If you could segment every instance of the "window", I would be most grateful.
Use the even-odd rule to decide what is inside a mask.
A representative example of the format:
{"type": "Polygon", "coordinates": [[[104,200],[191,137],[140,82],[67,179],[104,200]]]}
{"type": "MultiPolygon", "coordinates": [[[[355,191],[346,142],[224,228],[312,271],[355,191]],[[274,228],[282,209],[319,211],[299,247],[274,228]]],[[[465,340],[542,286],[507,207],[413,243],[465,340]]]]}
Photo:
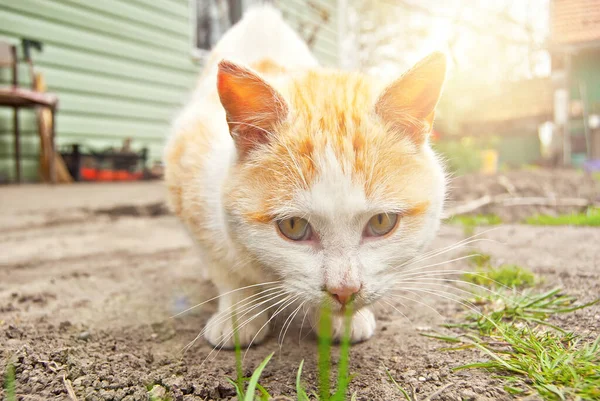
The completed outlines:
{"type": "Polygon", "coordinates": [[[193,45],[193,50],[194,54],[201,57],[207,54],[227,30],[232,25],[240,19],[242,14],[242,0],[191,0],[192,7],[193,45]]]}

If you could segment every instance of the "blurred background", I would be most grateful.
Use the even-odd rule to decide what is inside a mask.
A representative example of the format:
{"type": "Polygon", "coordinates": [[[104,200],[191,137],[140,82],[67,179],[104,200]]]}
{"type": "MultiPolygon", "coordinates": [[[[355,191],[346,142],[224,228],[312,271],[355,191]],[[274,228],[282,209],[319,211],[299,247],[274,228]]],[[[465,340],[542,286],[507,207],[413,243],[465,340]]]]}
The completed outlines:
{"type": "MultiPolygon", "coordinates": [[[[481,171],[491,173],[520,168],[569,166],[594,172],[600,169],[600,0],[446,0],[281,0],[272,2],[309,45],[323,65],[381,75],[393,79],[434,49],[445,51],[451,61],[449,80],[439,108],[432,140],[455,174],[481,171]]],[[[213,44],[256,0],[0,0],[0,106],[0,179],[1,183],[52,181],[127,181],[161,177],[161,148],[172,117],[184,103],[213,44]]]]}

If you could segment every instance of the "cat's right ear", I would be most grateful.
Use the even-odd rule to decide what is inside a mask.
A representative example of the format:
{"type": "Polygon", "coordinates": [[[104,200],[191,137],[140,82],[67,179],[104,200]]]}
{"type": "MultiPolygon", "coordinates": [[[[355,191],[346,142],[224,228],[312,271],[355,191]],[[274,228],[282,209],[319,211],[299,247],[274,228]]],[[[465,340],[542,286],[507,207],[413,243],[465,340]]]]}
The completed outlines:
{"type": "Polygon", "coordinates": [[[217,87],[221,103],[225,110],[229,129],[241,158],[258,145],[268,142],[274,128],[286,118],[288,113],[288,106],[282,96],[270,85],[254,72],[229,61],[223,60],[218,64],[217,87]]]}
{"type": "Polygon", "coordinates": [[[418,145],[422,144],[432,128],[436,105],[438,103],[446,76],[446,56],[439,52],[435,52],[419,62],[401,77],[390,85],[378,99],[375,109],[376,113],[388,124],[409,136],[414,143],[418,145]]]}

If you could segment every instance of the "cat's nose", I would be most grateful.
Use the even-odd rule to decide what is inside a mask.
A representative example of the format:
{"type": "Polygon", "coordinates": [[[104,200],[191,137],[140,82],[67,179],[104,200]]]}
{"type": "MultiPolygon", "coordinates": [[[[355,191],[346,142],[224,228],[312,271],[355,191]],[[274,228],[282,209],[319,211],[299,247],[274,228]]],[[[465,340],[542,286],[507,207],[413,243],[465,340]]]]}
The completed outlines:
{"type": "Polygon", "coordinates": [[[350,285],[348,286],[333,287],[328,287],[327,290],[340,304],[344,305],[351,301],[354,295],[360,291],[361,286],[357,285],[350,285]]]}

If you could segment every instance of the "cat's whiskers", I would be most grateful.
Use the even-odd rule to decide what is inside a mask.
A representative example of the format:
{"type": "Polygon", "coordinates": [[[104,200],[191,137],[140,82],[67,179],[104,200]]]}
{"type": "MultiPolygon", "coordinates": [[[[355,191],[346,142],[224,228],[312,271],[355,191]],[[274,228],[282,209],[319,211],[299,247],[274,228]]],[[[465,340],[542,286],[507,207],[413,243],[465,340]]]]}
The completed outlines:
{"type": "Polygon", "coordinates": [[[428,308],[434,312],[441,318],[445,321],[445,317],[438,311],[435,308],[428,304],[419,300],[407,297],[404,295],[400,295],[396,293],[392,293],[387,295],[387,298],[389,298],[401,304],[404,308],[408,309],[407,305],[397,300],[400,299],[413,302],[422,305],[428,308]]]}
{"type": "Polygon", "coordinates": [[[300,304],[288,317],[281,328],[278,340],[279,343],[280,353],[282,348],[284,339],[286,334],[294,319],[300,310],[308,301],[309,300],[305,300],[300,303],[300,304]],[[282,333],[283,331],[283,335],[282,337],[282,333]],[[287,323],[287,328],[286,326],[287,323]]]}
{"type": "Polygon", "coordinates": [[[210,302],[218,299],[224,296],[232,294],[238,291],[246,290],[251,288],[255,288],[260,286],[283,283],[283,281],[279,280],[278,281],[274,281],[250,285],[243,287],[238,288],[218,295],[200,303],[186,309],[170,317],[174,318],[182,315],[190,311],[206,304],[210,302]]]}
{"type": "MultiPolygon", "coordinates": [[[[382,302],[396,311],[403,317],[408,320],[408,321],[412,326],[413,324],[413,322],[402,312],[394,305],[386,300],[383,299],[379,301],[382,302]]],[[[399,302],[402,306],[406,308],[406,306],[400,302],[399,302]]]]}
{"type": "Polygon", "coordinates": [[[412,294],[417,297],[419,297],[418,292],[424,293],[446,299],[452,302],[455,302],[459,304],[472,312],[480,318],[482,318],[500,330],[502,329],[489,317],[482,313],[480,309],[474,304],[470,300],[453,293],[447,291],[439,290],[435,291],[431,291],[421,288],[400,288],[400,290],[408,292],[412,294]],[[459,299],[452,298],[451,296],[455,296],[459,298],[459,299]]]}
{"type": "MultiPolygon", "coordinates": [[[[438,284],[439,282],[448,283],[453,283],[465,285],[476,288],[485,292],[491,294],[500,298],[504,298],[504,296],[490,288],[480,285],[476,283],[468,282],[463,280],[435,277],[429,277],[427,275],[417,278],[397,281],[395,284],[438,284]]],[[[467,293],[471,295],[476,295],[475,293],[461,289],[457,286],[452,286],[459,291],[467,293]]],[[[504,286],[504,288],[508,289],[511,287],[504,286]]]]}
{"type": "MultiPolygon", "coordinates": [[[[284,289],[280,289],[274,293],[271,293],[245,303],[245,304],[237,308],[233,305],[214,316],[213,319],[216,318],[215,324],[223,323],[227,320],[235,317],[240,318],[246,315],[253,310],[274,300],[280,296],[287,294],[287,291],[284,289]],[[237,315],[238,313],[243,313],[238,317],[237,315]],[[256,302],[263,300],[261,301],[263,302],[257,303],[256,302]]],[[[206,331],[206,327],[200,332],[199,336],[204,335],[206,331]]],[[[246,299],[240,301],[241,302],[248,300],[246,299]]]]}
{"type": "Polygon", "coordinates": [[[288,307],[298,300],[303,294],[298,294],[290,298],[292,299],[285,303],[275,311],[271,317],[265,322],[257,332],[250,342],[242,360],[244,360],[249,350],[256,338],[260,333],[270,322],[288,307]]]}
{"type": "MultiPolygon", "coordinates": [[[[272,302],[278,298],[287,294],[284,290],[275,294],[269,294],[266,296],[270,297],[256,305],[252,304],[252,302],[249,302],[244,305],[244,313],[240,317],[245,316],[253,310],[267,303],[272,302]]],[[[182,351],[184,353],[188,350],[195,345],[196,341],[204,335],[208,329],[208,326],[205,326],[192,341],[185,346],[182,351]]],[[[228,309],[220,313],[216,316],[223,315],[218,318],[217,322],[222,323],[227,320],[234,318],[234,312],[228,309]]],[[[256,303],[256,300],[252,301],[256,303]]]]}
{"type": "Polygon", "coordinates": [[[399,277],[406,277],[411,275],[415,275],[424,274],[424,273],[418,270],[424,270],[433,267],[444,265],[474,257],[476,255],[468,255],[464,256],[427,265],[418,267],[419,268],[414,268],[404,271],[400,271],[390,274],[390,279],[395,279],[399,277]]]}
{"type": "Polygon", "coordinates": [[[298,338],[298,344],[300,345],[302,338],[303,327],[307,316],[310,310],[310,307],[307,307],[304,314],[300,328],[298,338]]]}
{"type": "MultiPolygon", "coordinates": [[[[429,288],[421,286],[414,287],[410,285],[414,284],[412,283],[408,283],[409,286],[398,287],[395,291],[392,291],[392,294],[397,294],[399,290],[399,292],[407,290],[420,290],[434,292],[438,292],[444,294],[453,295],[467,302],[471,303],[471,305],[476,306],[472,302],[468,300],[467,296],[471,296],[474,294],[465,290],[460,289],[450,285],[438,285],[433,288],[429,288]],[[461,293],[466,294],[464,297],[456,293],[452,292],[448,290],[444,290],[444,288],[454,290],[456,290],[461,293]]],[[[413,283],[415,284],[426,284],[428,283],[413,283]]]]}
{"type": "MultiPolygon", "coordinates": [[[[210,358],[212,354],[216,351],[216,353],[213,358],[214,359],[218,354],[223,346],[235,336],[235,331],[239,332],[243,328],[263,313],[267,313],[269,309],[279,306],[276,312],[280,310],[282,302],[284,305],[294,296],[291,294],[287,294],[286,297],[268,306],[244,321],[243,323],[239,324],[235,324],[233,328],[216,344],[206,357],[202,363],[202,365],[210,358]]],[[[252,341],[254,341],[262,329],[262,327],[256,334],[252,341]]],[[[250,347],[252,342],[248,346],[248,350],[250,347]]],[[[273,318],[267,320],[267,324],[268,322],[273,318]]]]}
{"type": "MultiPolygon", "coordinates": [[[[243,302],[247,302],[241,307],[243,311],[247,312],[245,314],[254,309],[277,298],[279,295],[285,294],[285,290],[279,290],[274,293],[264,294],[258,298],[250,301],[248,299],[261,294],[267,291],[271,290],[270,288],[259,293],[247,298],[240,300],[236,305],[243,302]],[[267,300],[253,306],[252,304],[264,298],[268,298],[267,300]]],[[[221,323],[230,318],[232,318],[233,313],[232,309],[236,306],[233,305],[223,311],[217,313],[215,317],[217,319],[217,323],[221,323]]],[[[205,334],[208,328],[206,325],[196,336],[191,342],[187,344],[181,352],[185,352],[195,344],[195,342],[205,334]]]]}
{"type": "Polygon", "coordinates": [[[494,227],[475,234],[450,245],[440,248],[434,249],[409,260],[398,266],[399,267],[403,267],[409,264],[418,262],[447,252],[470,244],[474,242],[487,241],[498,242],[487,238],[478,238],[490,232],[498,229],[498,227],[494,227]]]}
{"type": "Polygon", "coordinates": [[[399,290],[408,292],[418,297],[417,291],[419,292],[435,296],[446,299],[450,301],[455,302],[477,314],[483,316],[481,312],[477,306],[467,299],[456,294],[447,291],[436,289],[438,290],[431,290],[422,288],[408,287],[401,287],[397,289],[399,290]],[[459,298],[459,299],[452,298],[451,296],[455,296],[459,298]]]}
{"type": "Polygon", "coordinates": [[[410,267],[418,263],[457,249],[478,242],[498,242],[490,239],[482,238],[474,238],[484,234],[488,231],[475,235],[443,248],[433,250],[422,255],[419,255],[395,267],[395,269],[400,269],[406,267],[410,267]]]}

